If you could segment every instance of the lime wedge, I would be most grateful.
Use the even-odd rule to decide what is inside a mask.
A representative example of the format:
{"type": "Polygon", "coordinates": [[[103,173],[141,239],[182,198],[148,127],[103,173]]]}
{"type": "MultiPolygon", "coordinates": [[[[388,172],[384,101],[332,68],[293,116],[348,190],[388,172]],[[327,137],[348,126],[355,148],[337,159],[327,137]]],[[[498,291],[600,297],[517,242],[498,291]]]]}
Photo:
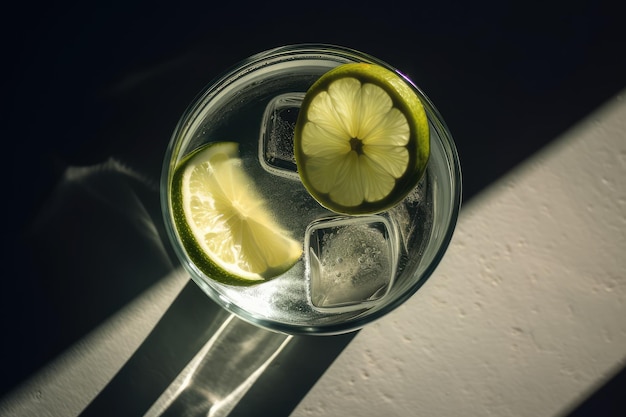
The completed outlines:
{"type": "Polygon", "coordinates": [[[173,176],[171,200],[175,223],[182,243],[190,259],[207,276],[220,282],[233,285],[251,285],[266,281],[287,271],[299,260],[302,250],[300,242],[296,241],[276,222],[250,177],[245,173],[238,151],[238,144],[233,142],[218,142],[203,146],[186,157],[176,169],[173,176]]]}
{"type": "Polygon", "coordinates": [[[428,121],[421,101],[415,92],[399,74],[378,65],[366,63],[351,63],[338,66],[324,74],[307,91],[301,107],[294,134],[294,149],[299,175],[308,192],[323,206],[335,212],[353,215],[382,212],[397,204],[413,189],[425,172],[430,150],[428,121]]]}

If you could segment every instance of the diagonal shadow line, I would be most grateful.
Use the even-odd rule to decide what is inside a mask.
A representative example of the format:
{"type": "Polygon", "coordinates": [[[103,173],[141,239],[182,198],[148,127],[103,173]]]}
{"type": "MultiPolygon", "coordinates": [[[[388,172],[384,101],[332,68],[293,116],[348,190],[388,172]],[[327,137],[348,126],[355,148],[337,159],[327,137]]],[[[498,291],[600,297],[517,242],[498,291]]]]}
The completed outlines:
{"type": "Polygon", "coordinates": [[[619,417],[626,415],[626,402],[624,399],[624,393],[626,389],[626,365],[620,369],[616,370],[610,378],[602,384],[589,390],[584,399],[578,402],[565,412],[561,417],[586,417],[590,416],[619,417]]]}

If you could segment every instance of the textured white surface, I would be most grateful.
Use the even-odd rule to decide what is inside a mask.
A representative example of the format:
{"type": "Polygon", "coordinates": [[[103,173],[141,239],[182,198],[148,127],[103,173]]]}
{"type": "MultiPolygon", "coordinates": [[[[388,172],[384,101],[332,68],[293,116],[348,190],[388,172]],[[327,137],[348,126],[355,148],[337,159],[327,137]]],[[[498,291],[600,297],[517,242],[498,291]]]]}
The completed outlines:
{"type": "Polygon", "coordinates": [[[626,157],[626,101],[623,94],[586,119],[559,140],[463,207],[458,227],[449,250],[431,280],[401,308],[361,331],[293,412],[292,417],[353,415],[364,416],[554,416],[565,412],[619,368],[626,364],[626,157]]]}

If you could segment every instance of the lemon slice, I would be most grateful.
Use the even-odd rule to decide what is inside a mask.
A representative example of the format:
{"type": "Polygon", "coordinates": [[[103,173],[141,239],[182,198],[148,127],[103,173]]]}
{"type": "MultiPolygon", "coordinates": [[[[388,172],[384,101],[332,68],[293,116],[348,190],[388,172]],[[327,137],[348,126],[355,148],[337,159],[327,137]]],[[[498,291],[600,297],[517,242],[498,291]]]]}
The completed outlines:
{"type": "Polygon", "coordinates": [[[429,129],[427,117],[421,101],[415,92],[400,75],[376,64],[362,63],[342,64],[322,75],[308,90],[303,101],[294,132],[294,151],[299,174],[304,185],[312,196],[323,206],[333,211],[351,215],[381,212],[397,204],[413,189],[424,173],[429,156],[429,129]]]}
{"type": "Polygon", "coordinates": [[[238,151],[238,144],[233,142],[219,142],[203,146],[185,158],[176,169],[173,176],[171,200],[175,223],[181,240],[189,257],[199,269],[209,277],[223,283],[235,285],[251,285],[266,281],[285,272],[297,262],[302,253],[301,243],[292,238],[272,217],[252,180],[245,172],[238,151]]]}

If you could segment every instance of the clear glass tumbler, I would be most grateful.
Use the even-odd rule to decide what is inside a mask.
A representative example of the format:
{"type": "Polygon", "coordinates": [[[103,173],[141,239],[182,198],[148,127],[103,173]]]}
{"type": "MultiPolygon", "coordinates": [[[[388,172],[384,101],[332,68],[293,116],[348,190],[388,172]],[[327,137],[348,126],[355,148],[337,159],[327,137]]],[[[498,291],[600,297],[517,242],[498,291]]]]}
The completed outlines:
{"type": "Polygon", "coordinates": [[[415,293],[433,273],[445,252],[454,231],[461,203],[461,175],[458,155],[451,135],[442,117],[424,92],[392,66],[368,54],[340,46],[319,44],[301,44],[280,47],[254,55],[242,61],[206,86],[185,111],[175,129],[165,155],[161,183],[161,200],[166,229],[176,254],[191,277],[212,300],[245,321],[275,331],[288,334],[332,335],[356,330],[395,309],[415,293]],[[425,108],[430,128],[430,157],[426,172],[419,183],[400,204],[382,213],[365,216],[338,215],[322,207],[314,201],[300,182],[293,154],[293,129],[304,94],[316,79],[332,68],[351,61],[375,63],[400,74],[420,98],[425,108]],[[183,157],[204,144],[212,141],[237,141],[245,168],[261,190],[275,216],[303,244],[303,256],[290,270],[275,279],[248,287],[232,286],[219,283],[203,273],[192,263],[183,246],[174,222],[170,198],[173,172],[183,157]]]}

